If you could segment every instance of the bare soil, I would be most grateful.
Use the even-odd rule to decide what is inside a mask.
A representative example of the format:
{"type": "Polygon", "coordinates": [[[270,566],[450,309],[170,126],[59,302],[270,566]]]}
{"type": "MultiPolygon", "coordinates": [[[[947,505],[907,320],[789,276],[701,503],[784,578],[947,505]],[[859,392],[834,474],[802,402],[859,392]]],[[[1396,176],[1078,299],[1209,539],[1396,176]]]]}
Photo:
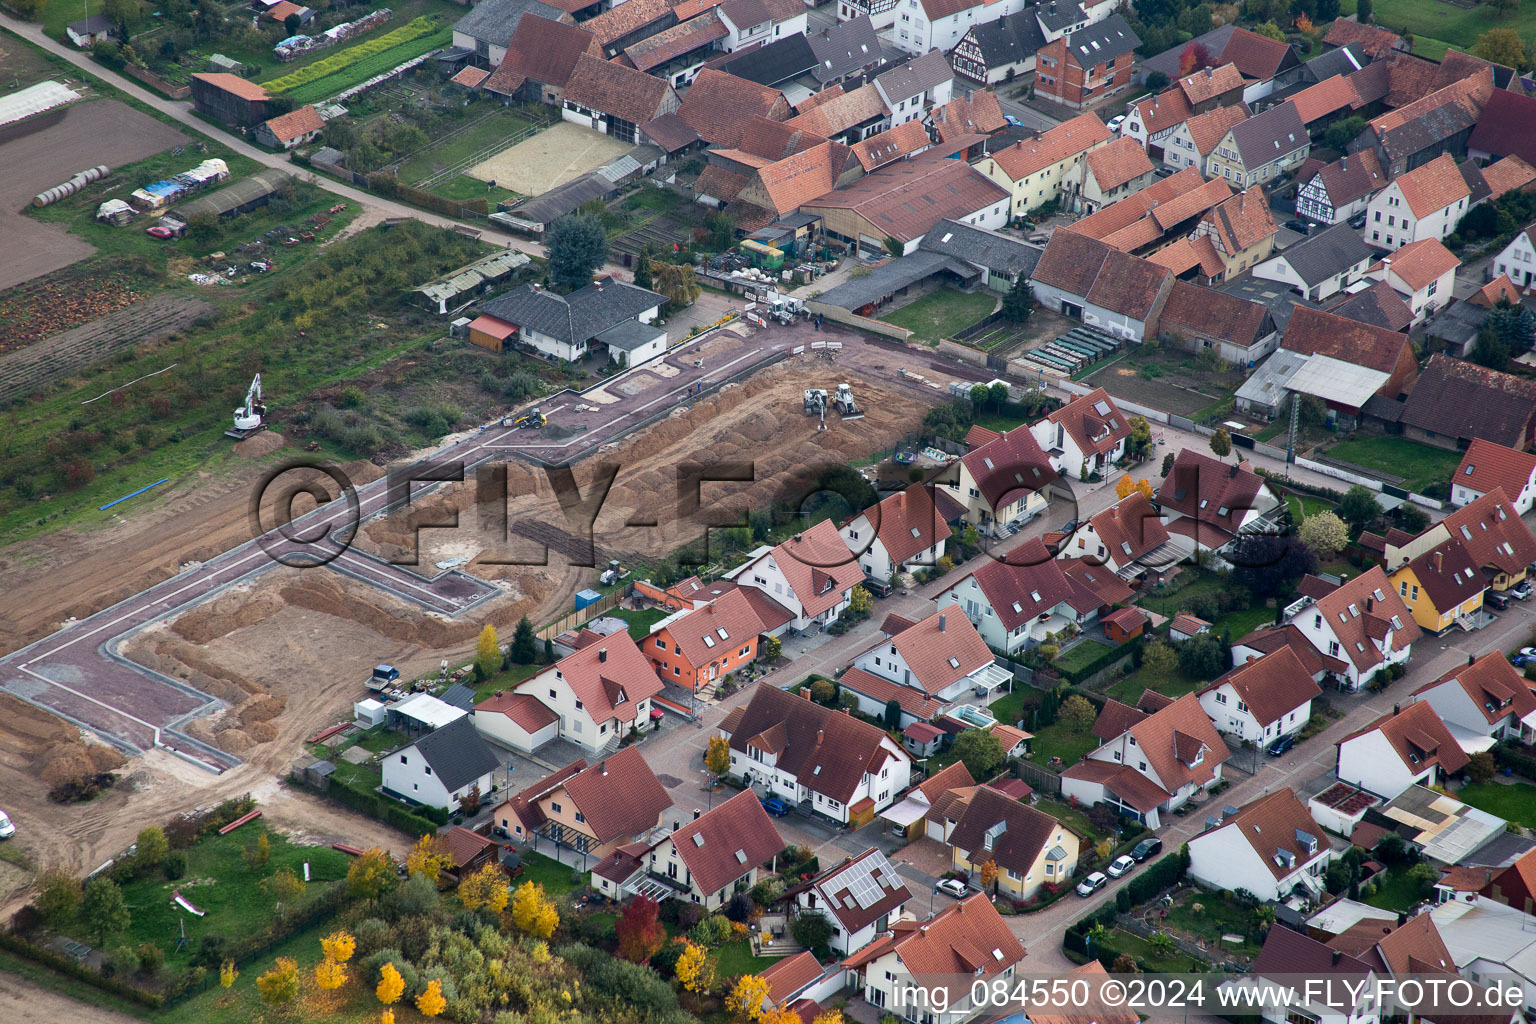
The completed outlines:
{"type": "Polygon", "coordinates": [[[630,146],[607,135],[587,129],[573,123],[561,121],[527,139],[468,169],[466,175],[484,181],[490,181],[524,195],[536,196],[600,167],[629,151],[630,146]]]}

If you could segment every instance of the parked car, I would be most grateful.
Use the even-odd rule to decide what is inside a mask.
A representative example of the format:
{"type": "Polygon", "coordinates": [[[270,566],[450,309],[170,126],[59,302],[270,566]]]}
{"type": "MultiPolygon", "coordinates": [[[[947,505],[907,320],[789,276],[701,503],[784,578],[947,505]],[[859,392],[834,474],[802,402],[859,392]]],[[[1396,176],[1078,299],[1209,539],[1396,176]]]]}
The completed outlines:
{"type": "Polygon", "coordinates": [[[1536,647],[1524,647],[1511,658],[1512,663],[1517,667],[1524,667],[1531,664],[1536,664],[1536,647]]]}
{"type": "Polygon", "coordinates": [[[1523,581],[1510,589],[1509,594],[1516,599],[1522,601],[1526,600],[1531,597],[1533,590],[1533,585],[1528,581],[1523,581]]]}
{"type": "Polygon", "coordinates": [[[1026,127],[1022,121],[1015,116],[1010,114],[1005,114],[1005,119],[1010,126],[1023,128],[1026,127]]]}
{"type": "Polygon", "coordinates": [[[1076,888],[1076,893],[1081,897],[1088,897],[1106,885],[1109,878],[1102,872],[1096,871],[1087,876],[1076,888]]]}
{"type": "Polygon", "coordinates": [[[1503,611],[1509,608],[1511,601],[1507,593],[1488,591],[1485,596],[1485,605],[1490,606],[1496,610],[1503,611]]]}
{"type": "Polygon", "coordinates": [[[1166,165],[1161,165],[1156,168],[1155,173],[1157,177],[1167,177],[1171,176],[1176,172],[1173,168],[1166,165]]]}
{"type": "Polygon", "coordinates": [[[170,229],[159,225],[155,225],[146,229],[146,233],[153,238],[164,240],[174,238],[174,232],[170,229]]]}
{"type": "Polygon", "coordinates": [[[1130,855],[1134,861],[1140,863],[1154,856],[1162,851],[1163,843],[1161,839],[1154,837],[1149,837],[1139,842],[1132,850],[1130,855]]]}
{"type": "Polygon", "coordinates": [[[0,839],[7,839],[15,835],[16,829],[13,823],[4,811],[0,811],[0,839]]]}
{"type": "Polygon", "coordinates": [[[1278,757],[1291,750],[1295,745],[1295,735],[1287,734],[1281,736],[1276,739],[1266,748],[1266,752],[1271,756],[1278,757]]]}
{"type": "Polygon", "coordinates": [[[1367,216],[1366,212],[1362,212],[1351,219],[1347,223],[1352,228],[1357,229],[1361,229],[1365,227],[1367,220],[1367,216]]]}
{"type": "Polygon", "coordinates": [[[1124,121],[1126,115],[1122,114],[1111,119],[1107,124],[1107,128],[1111,133],[1115,133],[1124,121]]]}
{"type": "Polygon", "coordinates": [[[1134,868],[1136,863],[1134,859],[1127,855],[1122,855],[1114,860],[1108,867],[1107,872],[1110,878],[1119,878],[1129,873],[1134,868]]]}
{"type": "Polygon", "coordinates": [[[1303,235],[1308,235],[1312,226],[1306,221],[1298,219],[1292,219],[1286,221],[1284,225],[1287,228],[1303,235]]]}
{"type": "Polygon", "coordinates": [[[888,581],[883,581],[873,577],[865,577],[861,585],[871,596],[883,599],[889,596],[893,589],[892,584],[888,581]]]}
{"type": "Polygon", "coordinates": [[[788,814],[790,809],[788,805],[780,798],[776,796],[769,796],[761,799],[762,806],[766,812],[775,817],[782,817],[788,814]]]}
{"type": "Polygon", "coordinates": [[[935,885],[935,891],[956,899],[965,899],[969,893],[969,888],[965,883],[955,879],[945,878],[939,880],[935,885]]]}

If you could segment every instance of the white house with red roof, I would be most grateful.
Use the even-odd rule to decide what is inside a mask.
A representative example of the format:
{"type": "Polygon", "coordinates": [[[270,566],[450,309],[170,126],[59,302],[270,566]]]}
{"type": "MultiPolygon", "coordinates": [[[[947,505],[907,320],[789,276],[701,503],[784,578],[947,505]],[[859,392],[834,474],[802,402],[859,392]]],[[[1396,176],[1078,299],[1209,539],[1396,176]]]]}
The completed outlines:
{"type": "Polygon", "coordinates": [[[1283,899],[1297,892],[1314,899],[1323,891],[1323,875],[1332,859],[1332,850],[1326,834],[1307,808],[1290,789],[1278,789],[1241,807],[1237,812],[1188,842],[1190,876],[1202,884],[1220,891],[1248,890],[1264,902],[1283,899]]]}
{"type": "Polygon", "coordinates": [[[1269,488],[1264,480],[1240,459],[1230,464],[1186,447],[1178,453],[1174,464],[1156,493],[1169,532],[1194,542],[1196,549],[1219,551],[1231,543],[1239,533],[1261,528],[1281,506],[1281,501],[1269,488]]]}
{"type": "Polygon", "coordinates": [[[1144,493],[1134,492],[1079,525],[1058,550],[1057,559],[1081,559],[1127,577],[1139,575],[1140,565],[1159,570],[1178,560],[1181,554],[1166,546],[1172,537],[1158,513],[1144,493]]]}
{"type": "Polygon", "coordinates": [[[1451,481],[1451,503],[1457,506],[1466,506],[1500,487],[1516,512],[1522,516],[1531,511],[1536,497],[1536,453],[1518,451],[1490,441],[1473,438],[1451,481]]]}
{"type": "Polygon", "coordinates": [[[1348,690],[1359,690],[1379,672],[1409,659],[1412,643],[1422,635],[1422,630],[1380,566],[1374,566],[1357,577],[1322,593],[1327,584],[1311,576],[1307,580],[1321,596],[1303,596],[1285,610],[1287,622],[1297,628],[1319,653],[1342,662],[1341,680],[1348,690]]]}
{"type": "Polygon", "coordinates": [[[856,556],[864,575],[888,583],[897,572],[910,572],[917,568],[934,566],[943,557],[950,530],[932,492],[923,484],[915,484],[906,489],[887,496],[875,505],[849,520],[840,531],[845,544],[856,556]]]}
{"type": "Polygon", "coordinates": [[[1338,743],[1336,768],[1339,779],[1391,800],[1413,785],[1436,786],[1464,768],[1469,759],[1430,702],[1419,702],[1405,706],[1395,705],[1391,712],[1338,743]]]}
{"type": "Polygon", "coordinates": [[[958,580],[950,589],[934,598],[941,605],[958,605],[989,647],[1009,655],[1043,642],[1048,635],[1059,633],[1071,626],[1080,627],[1096,619],[1102,604],[1098,596],[1084,584],[1069,576],[1039,538],[1032,538],[1009,553],[1006,561],[984,558],[980,567],[958,580]]]}
{"type": "Polygon", "coordinates": [[[1049,487],[1058,474],[1052,462],[1028,428],[1020,427],[1007,432],[967,453],[949,467],[935,484],[965,511],[963,519],[981,531],[995,530],[994,524],[1007,524],[1032,518],[1042,513],[1048,504],[1049,487]]]}
{"type": "Polygon", "coordinates": [[[641,754],[640,747],[629,746],[591,765],[580,758],[500,804],[493,813],[493,820],[504,835],[529,842],[540,836],[596,857],[605,856],[621,845],[648,840],[661,823],[664,812],[672,806],[672,799],[641,754]]]}
{"type": "Polygon", "coordinates": [[[532,752],[558,738],[560,721],[558,713],[530,693],[498,692],[471,708],[470,715],[476,729],[483,737],[519,751],[532,752]]]}
{"type": "Polygon", "coordinates": [[[642,893],[654,899],[676,897],[701,906],[710,911],[720,908],[738,893],[748,891],[786,845],[755,794],[745,790],[704,813],[694,812],[694,818],[675,827],[669,835],[654,844],[639,858],[645,872],[626,879],[623,888],[626,893],[642,893]]]}
{"type": "Polygon", "coordinates": [[[1434,159],[1397,177],[1371,199],[1367,207],[1367,223],[1363,231],[1364,239],[1374,247],[1391,251],[1423,238],[1446,239],[1471,205],[1471,189],[1458,167],[1452,154],[1444,153],[1434,159]]]}
{"type": "Polygon", "coordinates": [[[1268,744],[1281,736],[1298,733],[1310,719],[1312,700],[1321,694],[1321,688],[1298,656],[1289,648],[1281,648],[1271,654],[1241,663],[1213,681],[1198,693],[1200,704],[1220,732],[1259,744],[1268,744]]]}
{"type": "Polygon", "coordinates": [[[833,928],[827,945],[840,956],[849,956],[867,946],[899,916],[912,895],[905,882],[885,855],[878,848],[871,848],[824,871],[810,881],[786,894],[798,913],[818,913],[826,916],[833,928]]]}
{"type": "Polygon", "coordinates": [[[1509,662],[1502,652],[1494,651],[1479,658],[1469,657],[1468,662],[1449,671],[1414,692],[1415,701],[1429,703],[1465,749],[1480,749],[1487,746],[1487,740],[1513,739],[1528,743],[1536,732],[1536,693],[1520,671],[1509,662]]]}
{"type": "Polygon", "coordinates": [[[1403,246],[1368,269],[1365,276],[1387,283],[1404,301],[1413,313],[1413,324],[1421,323],[1451,302],[1456,273],[1461,261],[1436,238],[1426,237],[1403,246]]]}
{"type": "Polygon", "coordinates": [[[1221,767],[1231,753],[1193,693],[1188,694],[1151,713],[1127,718],[1127,727],[1062,773],[1062,795],[1089,805],[1104,803],[1156,830],[1161,823],[1160,814],[1177,809],[1221,778],[1221,767]]]}
{"type": "Polygon", "coordinates": [[[559,717],[558,735],[592,754],[616,750],[624,735],[645,725],[652,706],[651,699],[663,689],[652,663],[642,653],[626,632],[611,634],[572,653],[517,686],[514,692],[533,696],[559,717]]]}
{"type": "Polygon", "coordinates": [[[1126,442],[1131,432],[1129,418],[1119,409],[1104,388],[1098,388],[1053,411],[1029,428],[1042,449],[1048,453],[1060,473],[1084,481],[1094,475],[1102,475],[1124,455],[1126,442]]]}
{"type": "Polygon", "coordinates": [[[739,587],[756,589],[791,612],[789,627],[795,631],[834,623],[850,601],[852,588],[864,580],[864,572],[832,521],[824,521],[759,555],[728,575],[739,587]]]}
{"type": "MultiPolygon", "coordinates": [[[[994,656],[974,626],[955,604],[940,604],[939,610],[874,645],[855,658],[852,665],[863,672],[903,686],[915,688],[927,696],[950,704],[970,700],[987,705],[1012,681],[1011,673],[996,665],[994,656]]],[[[867,712],[879,716],[883,707],[867,712]]]]}
{"type": "Polygon", "coordinates": [[[987,982],[1012,979],[1026,955],[1025,949],[985,894],[977,893],[923,922],[907,919],[895,922],[889,932],[843,962],[855,987],[870,1004],[901,1018],[933,1024],[960,1024],[996,1006],[972,1000],[987,982]],[[914,1005],[908,998],[916,993],[928,1005],[914,1005]]]}

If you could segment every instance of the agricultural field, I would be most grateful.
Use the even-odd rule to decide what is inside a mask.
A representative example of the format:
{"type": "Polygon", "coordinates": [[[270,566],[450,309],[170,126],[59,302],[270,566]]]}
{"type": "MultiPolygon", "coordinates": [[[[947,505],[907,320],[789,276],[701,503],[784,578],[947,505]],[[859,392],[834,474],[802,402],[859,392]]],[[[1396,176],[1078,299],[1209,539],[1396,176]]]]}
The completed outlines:
{"type": "Polygon", "coordinates": [[[437,27],[432,18],[422,17],[355,46],[340,49],[309,64],[264,83],[270,91],[289,97],[296,103],[312,103],[327,99],[425,53],[448,44],[452,37],[451,29],[437,27]]]}
{"type": "Polygon", "coordinates": [[[1378,0],[1374,7],[1374,16],[1377,24],[1395,31],[1408,30],[1414,37],[1414,53],[1438,60],[1448,45],[1471,52],[1482,33],[1495,28],[1513,28],[1524,38],[1529,38],[1536,29],[1536,13],[1529,9],[1517,9],[1511,14],[1502,16],[1495,12],[1492,4],[1459,5],[1437,0],[1378,0]]]}

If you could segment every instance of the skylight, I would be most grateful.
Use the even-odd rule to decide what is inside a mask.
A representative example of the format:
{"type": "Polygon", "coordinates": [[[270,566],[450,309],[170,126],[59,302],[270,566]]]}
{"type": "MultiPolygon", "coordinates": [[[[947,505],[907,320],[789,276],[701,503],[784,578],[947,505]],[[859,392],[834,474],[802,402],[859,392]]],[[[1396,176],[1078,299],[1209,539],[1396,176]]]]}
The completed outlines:
{"type": "Polygon", "coordinates": [[[952,656],[947,660],[952,668],[957,669],[960,667],[960,663],[957,658],[952,656]]]}
{"type": "Polygon", "coordinates": [[[716,645],[713,637],[705,633],[702,638],[702,639],[706,646],[711,648],[716,645]]]}
{"type": "Polygon", "coordinates": [[[696,847],[703,847],[705,844],[705,839],[701,833],[696,832],[692,837],[694,843],[696,847]]]}
{"type": "Polygon", "coordinates": [[[1019,602],[1016,601],[1011,604],[1012,610],[1016,613],[1022,613],[1022,607],[1019,602]]]}
{"type": "Polygon", "coordinates": [[[1037,602],[1041,601],[1041,593],[1037,590],[1031,590],[1031,597],[1033,601],[1037,602]]]}
{"type": "Polygon", "coordinates": [[[722,627],[723,628],[717,628],[716,633],[721,640],[725,640],[729,639],[729,635],[726,629],[722,627]]]}

